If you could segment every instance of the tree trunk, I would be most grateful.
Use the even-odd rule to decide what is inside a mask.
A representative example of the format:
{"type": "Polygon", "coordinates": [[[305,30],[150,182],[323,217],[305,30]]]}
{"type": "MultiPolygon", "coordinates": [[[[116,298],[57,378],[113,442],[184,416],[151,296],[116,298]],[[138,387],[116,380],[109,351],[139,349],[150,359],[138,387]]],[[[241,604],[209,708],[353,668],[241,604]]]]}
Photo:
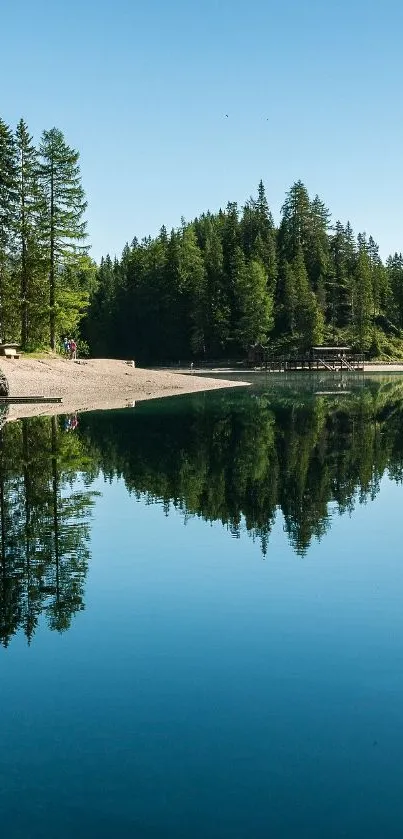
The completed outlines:
{"type": "Polygon", "coordinates": [[[51,179],[50,212],[50,286],[49,290],[50,318],[50,345],[52,350],[55,350],[56,346],[55,311],[55,277],[54,228],[54,181],[53,160],[51,166],[51,179]]]}
{"type": "Polygon", "coordinates": [[[28,337],[28,308],[27,299],[28,289],[26,239],[26,224],[25,201],[24,159],[24,151],[22,148],[21,155],[21,225],[22,253],[21,276],[21,340],[23,348],[26,348],[28,337]]]}

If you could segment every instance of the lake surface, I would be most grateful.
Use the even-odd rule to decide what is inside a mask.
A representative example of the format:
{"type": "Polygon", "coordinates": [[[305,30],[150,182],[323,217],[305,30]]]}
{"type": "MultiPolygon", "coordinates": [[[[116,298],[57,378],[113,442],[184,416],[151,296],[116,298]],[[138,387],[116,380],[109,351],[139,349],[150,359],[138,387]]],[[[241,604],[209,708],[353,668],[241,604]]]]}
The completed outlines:
{"type": "Polygon", "coordinates": [[[252,388],[140,403],[134,409],[5,423],[0,434],[1,579],[0,584],[0,808],[4,838],[157,837],[207,839],[402,837],[403,833],[403,527],[403,377],[308,377],[254,379],[252,388]]]}

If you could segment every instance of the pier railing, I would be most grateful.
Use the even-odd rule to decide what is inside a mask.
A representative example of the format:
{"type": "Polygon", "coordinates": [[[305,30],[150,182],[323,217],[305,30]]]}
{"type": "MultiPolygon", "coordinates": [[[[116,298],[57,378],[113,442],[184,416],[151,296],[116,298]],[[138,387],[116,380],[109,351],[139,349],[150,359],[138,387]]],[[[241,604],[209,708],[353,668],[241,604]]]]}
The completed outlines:
{"type": "Polygon", "coordinates": [[[188,371],[207,370],[226,370],[241,371],[246,369],[253,370],[260,370],[270,372],[313,371],[326,372],[358,372],[364,370],[364,356],[359,354],[343,354],[316,356],[307,354],[276,356],[263,353],[253,359],[237,358],[225,358],[168,363],[164,365],[164,369],[188,371]]]}
{"type": "Polygon", "coordinates": [[[250,367],[256,366],[269,372],[282,372],[302,370],[310,371],[347,372],[356,372],[364,370],[364,355],[353,355],[345,356],[341,355],[333,357],[317,357],[303,356],[271,357],[263,358],[257,365],[251,364],[250,367]]]}

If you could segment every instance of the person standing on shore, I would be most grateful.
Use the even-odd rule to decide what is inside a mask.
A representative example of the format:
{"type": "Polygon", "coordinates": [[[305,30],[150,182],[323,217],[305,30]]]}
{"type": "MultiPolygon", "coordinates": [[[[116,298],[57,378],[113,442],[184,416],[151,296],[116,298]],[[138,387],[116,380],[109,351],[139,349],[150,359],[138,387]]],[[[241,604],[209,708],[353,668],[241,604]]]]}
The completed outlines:
{"type": "Polygon", "coordinates": [[[71,360],[75,360],[77,356],[77,345],[73,338],[71,339],[69,343],[70,347],[70,358],[71,360]]]}

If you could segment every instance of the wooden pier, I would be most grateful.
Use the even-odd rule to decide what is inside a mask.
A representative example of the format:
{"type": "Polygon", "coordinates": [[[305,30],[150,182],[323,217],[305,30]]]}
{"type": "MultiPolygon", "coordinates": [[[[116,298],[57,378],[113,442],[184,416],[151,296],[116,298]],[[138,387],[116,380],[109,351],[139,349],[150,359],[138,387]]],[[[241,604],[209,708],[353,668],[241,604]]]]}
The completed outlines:
{"type": "Polygon", "coordinates": [[[326,371],[331,373],[340,372],[364,372],[364,356],[353,353],[349,347],[319,347],[312,347],[310,353],[277,357],[270,355],[268,349],[262,347],[258,357],[252,360],[248,359],[250,366],[259,368],[269,372],[316,371],[322,372],[326,371]]]}
{"type": "Polygon", "coordinates": [[[0,404],[58,404],[62,403],[62,398],[60,397],[27,396],[23,397],[13,396],[0,396],[0,404]]]}

